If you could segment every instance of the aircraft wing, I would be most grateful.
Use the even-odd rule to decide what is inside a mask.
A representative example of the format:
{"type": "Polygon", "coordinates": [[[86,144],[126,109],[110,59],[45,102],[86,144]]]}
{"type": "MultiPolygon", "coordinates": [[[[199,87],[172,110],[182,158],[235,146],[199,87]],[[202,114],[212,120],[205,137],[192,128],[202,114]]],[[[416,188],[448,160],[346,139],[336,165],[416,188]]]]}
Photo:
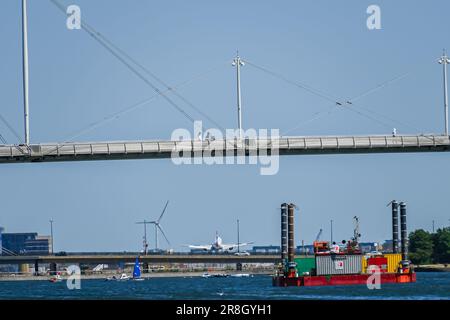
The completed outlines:
{"type": "Polygon", "coordinates": [[[192,249],[202,250],[209,251],[213,248],[212,247],[211,245],[188,245],[189,248],[192,249]]]}
{"type": "Polygon", "coordinates": [[[239,243],[239,245],[237,244],[222,244],[223,251],[224,250],[234,250],[232,249],[248,245],[253,243],[254,242],[249,242],[247,243],[239,243]]]}

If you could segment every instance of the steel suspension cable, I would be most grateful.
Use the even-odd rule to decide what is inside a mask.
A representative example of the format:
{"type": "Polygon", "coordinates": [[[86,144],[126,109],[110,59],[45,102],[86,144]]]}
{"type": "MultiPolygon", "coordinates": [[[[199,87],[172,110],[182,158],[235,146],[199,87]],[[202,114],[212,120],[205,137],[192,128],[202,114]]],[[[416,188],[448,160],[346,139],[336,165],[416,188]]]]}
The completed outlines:
{"type": "Polygon", "coordinates": [[[18,140],[18,142],[23,144],[23,140],[17,132],[9,123],[0,113],[0,119],[10,131],[18,140]]]}
{"type": "MultiPolygon", "coordinates": [[[[172,93],[193,109],[219,128],[225,130],[218,122],[213,119],[190,101],[161,79],[152,72],[149,69],[132,57],[121,48],[119,47],[99,32],[96,32],[100,38],[101,38],[109,45],[129,60],[134,64],[140,68],[167,89],[167,91],[172,93]]],[[[96,30],[90,26],[86,23],[92,30],[96,30]]]]}
{"type": "Polygon", "coordinates": [[[265,67],[260,66],[255,64],[251,62],[246,59],[243,59],[244,62],[253,67],[268,74],[285,82],[290,84],[307,91],[311,93],[312,94],[334,103],[339,104],[338,100],[329,95],[307,85],[296,81],[291,80],[280,74],[276,72],[270,70],[265,67]]]}
{"type": "MultiPolygon", "coordinates": [[[[393,78],[382,83],[345,102],[340,102],[340,99],[335,99],[330,95],[313,88],[304,84],[293,81],[278,73],[257,65],[247,60],[243,60],[248,64],[275,77],[280,79],[288,83],[325,99],[334,103],[335,105],[344,107],[351,111],[356,113],[363,117],[378,123],[386,127],[390,127],[387,123],[352,107],[352,106],[356,105],[358,109],[362,109],[365,111],[384,118],[396,123],[404,125],[419,131],[416,127],[405,123],[363,107],[359,103],[355,104],[356,101],[373,93],[389,85],[406,77],[412,73],[408,72],[393,78]]],[[[335,111],[335,107],[331,107],[331,109],[316,114],[316,116],[306,121],[302,122],[295,127],[284,133],[290,132],[304,125],[323,117],[324,114],[328,115],[335,111]]]]}
{"type": "MultiPolygon", "coordinates": [[[[155,95],[151,97],[127,107],[124,108],[107,116],[92,123],[88,125],[84,128],[71,135],[64,139],[64,144],[71,140],[75,139],[103,125],[119,118],[124,115],[150,103],[159,97],[159,95],[155,95]]],[[[187,85],[193,81],[193,80],[204,76],[215,70],[218,67],[215,67],[204,73],[196,76],[191,79],[171,88],[173,92],[174,91],[179,89],[182,87],[187,85]]],[[[167,92],[168,90],[164,91],[167,92]]]]}
{"type": "MultiPolygon", "coordinates": [[[[84,30],[102,46],[139,78],[150,87],[159,95],[163,97],[168,103],[189,120],[193,123],[195,121],[193,117],[177,104],[162,91],[152,83],[140,72],[129,62],[123,57],[115,51],[103,40],[98,36],[96,31],[94,30],[88,25],[83,21],[81,21],[81,25],[83,30],[84,30]]],[[[63,5],[56,0],[50,0],[50,2],[60,9],[63,13],[67,13],[66,12],[63,5]]]]}

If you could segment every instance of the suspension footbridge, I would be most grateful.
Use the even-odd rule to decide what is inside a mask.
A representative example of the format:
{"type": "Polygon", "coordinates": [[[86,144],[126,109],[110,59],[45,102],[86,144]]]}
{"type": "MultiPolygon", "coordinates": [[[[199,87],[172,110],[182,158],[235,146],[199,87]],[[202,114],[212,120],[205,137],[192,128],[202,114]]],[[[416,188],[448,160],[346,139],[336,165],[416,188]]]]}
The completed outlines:
{"type": "MultiPolygon", "coordinates": [[[[444,78],[444,92],[445,130],[443,134],[425,134],[397,135],[394,128],[392,135],[338,136],[288,136],[282,133],[279,137],[263,138],[251,138],[243,136],[240,76],[242,67],[247,64],[300,89],[308,92],[330,102],[333,109],[345,109],[375,121],[381,122],[380,118],[374,117],[381,114],[371,112],[355,101],[404,77],[394,78],[352,99],[343,100],[299,82],[291,80],[273,71],[237,56],[233,61],[237,77],[237,91],[238,135],[232,139],[207,140],[203,138],[186,141],[173,141],[161,140],[85,142],[30,143],[29,113],[28,64],[27,1],[22,0],[22,26],[24,117],[24,140],[0,113],[0,119],[20,142],[15,144],[9,143],[0,133],[0,163],[23,163],[102,160],[149,159],[163,159],[179,155],[182,149],[183,156],[196,157],[219,157],[243,155],[247,156],[264,154],[295,155],[378,153],[444,152],[450,151],[450,142],[448,130],[447,66],[450,62],[448,56],[444,53],[438,63],[443,64],[444,78]]],[[[173,96],[177,97],[192,110],[224,131],[223,127],[177,91],[176,87],[166,83],[126,52],[89,24],[84,19],[81,23],[82,29],[118,61],[155,92],[157,97],[163,98],[167,104],[194,124],[195,118],[187,110],[174,100],[173,96]]],[[[59,0],[48,0],[66,15],[66,8],[59,0]]],[[[120,115],[116,113],[93,125],[89,130],[120,115]]],[[[330,113],[332,109],[317,114],[313,120],[330,113]]],[[[71,141],[82,134],[78,134],[65,141],[71,141]]],[[[137,106],[121,111],[126,112],[137,106]]]]}
{"type": "Polygon", "coordinates": [[[281,155],[309,155],[332,154],[381,153],[432,152],[439,152],[450,151],[450,137],[443,135],[419,135],[415,136],[353,136],[299,137],[284,137],[267,140],[256,139],[203,141],[136,141],[114,142],[92,142],[61,144],[43,144],[24,146],[0,146],[0,163],[52,162],[67,161],[112,160],[141,159],[157,159],[170,158],[174,156],[203,157],[219,157],[243,155],[248,156],[252,155],[269,154],[275,152],[281,155]],[[183,154],[179,155],[177,150],[182,150],[183,154]]]}

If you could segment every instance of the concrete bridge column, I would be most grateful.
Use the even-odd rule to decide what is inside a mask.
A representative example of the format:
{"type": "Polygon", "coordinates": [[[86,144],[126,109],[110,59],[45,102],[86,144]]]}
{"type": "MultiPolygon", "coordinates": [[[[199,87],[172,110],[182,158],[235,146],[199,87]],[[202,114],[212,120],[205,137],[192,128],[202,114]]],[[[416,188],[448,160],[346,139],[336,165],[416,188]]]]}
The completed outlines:
{"type": "Polygon", "coordinates": [[[148,262],[144,262],[143,265],[143,273],[147,273],[145,274],[149,273],[149,266],[148,262]]]}
{"type": "Polygon", "coordinates": [[[57,264],[55,263],[50,263],[50,275],[56,275],[57,273],[57,264]]]}
{"type": "Polygon", "coordinates": [[[37,276],[39,275],[39,264],[37,260],[36,259],[34,266],[34,275],[37,276]]]}

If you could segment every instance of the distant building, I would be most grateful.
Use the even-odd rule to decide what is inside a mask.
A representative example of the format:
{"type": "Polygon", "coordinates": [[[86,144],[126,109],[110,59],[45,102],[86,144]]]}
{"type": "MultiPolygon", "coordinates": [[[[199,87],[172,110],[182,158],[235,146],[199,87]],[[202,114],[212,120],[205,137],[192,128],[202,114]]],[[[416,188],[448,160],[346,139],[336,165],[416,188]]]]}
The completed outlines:
{"type": "Polygon", "coordinates": [[[313,255],[314,253],[314,246],[312,245],[305,245],[303,246],[297,246],[296,249],[296,253],[302,255],[313,255]]]}
{"type": "Polygon", "coordinates": [[[252,251],[253,254],[279,254],[281,251],[280,246],[276,246],[270,245],[268,246],[253,246],[251,251],[252,251]]]}
{"type": "Polygon", "coordinates": [[[363,243],[359,243],[359,247],[363,254],[364,253],[369,253],[375,251],[379,251],[379,244],[376,242],[365,242],[363,243]]]}
{"type": "Polygon", "coordinates": [[[1,256],[3,252],[2,241],[2,233],[4,230],[4,228],[0,227],[0,254],[1,256]]]}
{"type": "Polygon", "coordinates": [[[393,252],[393,240],[391,239],[389,240],[387,240],[383,243],[382,248],[383,252],[393,252]]]}
{"type": "Polygon", "coordinates": [[[27,240],[25,243],[25,253],[28,255],[47,255],[51,253],[53,251],[51,245],[51,237],[49,236],[37,236],[35,239],[31,240],[27,240]]]}
{"type": "Polygon", "coordinates": [[[7,251],[19,255],[46,255],[52,252],[51,243],[51,236],[39,236],[38,233],[2,233],[1,236],[2,247],[7,251]]]}

